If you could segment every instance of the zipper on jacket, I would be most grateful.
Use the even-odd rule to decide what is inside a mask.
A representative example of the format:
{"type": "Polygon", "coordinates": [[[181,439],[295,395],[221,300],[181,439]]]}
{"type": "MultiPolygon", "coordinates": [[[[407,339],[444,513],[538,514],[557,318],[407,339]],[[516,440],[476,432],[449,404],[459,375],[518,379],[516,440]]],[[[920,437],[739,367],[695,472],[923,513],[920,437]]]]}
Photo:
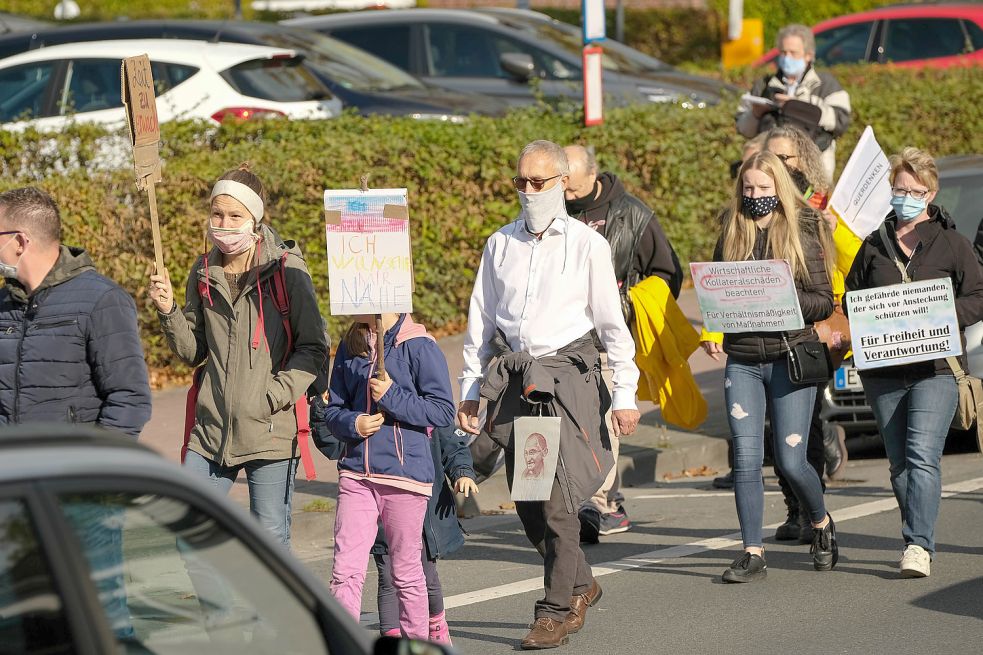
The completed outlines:
{"type": "Polygon", "coordinates": [[[27,331],[30,325],[30,319],[28,316],[32,307],[37,308],[36,300],[29,300],[28,307],[25,311],[24,318],[21,324],[21,330],[17,346],[17,353],[15,369],[14,388],[14,423],[20,423],[20,378],[23,356],[23,349],[27,331]]]}

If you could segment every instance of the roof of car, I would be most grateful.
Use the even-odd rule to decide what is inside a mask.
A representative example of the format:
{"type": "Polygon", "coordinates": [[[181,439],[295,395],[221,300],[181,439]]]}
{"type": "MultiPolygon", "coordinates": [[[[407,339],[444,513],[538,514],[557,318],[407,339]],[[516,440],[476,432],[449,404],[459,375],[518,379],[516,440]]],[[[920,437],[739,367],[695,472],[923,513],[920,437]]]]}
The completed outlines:
{"type": "Polygon", "coordinates": [[[840,16],[820,22],[813,26],[813,31],[823,30],[844,24],[895,17],[963,17],[972,16],[978,20],[983,20],[983,4],[961,3],[920,3],[918,4],[892,5],[880,7],[865,11],[840,16]]]}
{"type": "Polygon", "coordinates": [[[983,174],[983,154],[962,154],[943,157],[936,160],[937,167],[941,176],[949,175],[974,174],[983,174]]]}
{"type": "Polygon", "coordinates": [[[212,43],[203,41],[176,39],[134,39],[111,41],[94,41],[56,45],[12,55],[0,61],[3,67],[24,63],[54,59],[89,57],[101,57],[122,58],[146,53],[154,60],[200,66],[203,59],[219,71],[248,60],[282,56],[291,57],[297,53],[288,49],[236,43],[212,43]]]}
{"type": "Polygon", "coordinates": [[[438,20],[454,22],[484,22],[490,24],[502,23],[501,17],[493,15],[489,12],[476,11],[465,9],[444,9],[415,8],[411,9],[372,10],[290,19],[280,22],[289,26],[314,26],[321,27],[352,24],[362,24],[400,22],[420,22],[438,20]]]}

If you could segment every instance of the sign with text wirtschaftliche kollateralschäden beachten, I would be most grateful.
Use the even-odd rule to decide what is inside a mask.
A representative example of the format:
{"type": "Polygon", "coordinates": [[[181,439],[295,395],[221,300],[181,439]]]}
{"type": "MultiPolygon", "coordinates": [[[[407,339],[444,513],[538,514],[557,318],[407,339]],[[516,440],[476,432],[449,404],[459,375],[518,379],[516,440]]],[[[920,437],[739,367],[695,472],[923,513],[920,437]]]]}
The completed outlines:
{"type": "Polygon", "coordinates": [[[753,260],[733,262],[696,262],[689,264],[705,328],[709,332],[733,333],[766,331],[777,332],[802,329],[804,324],[792,273],[786,260],[753,260]]]}
{"type": "Polygon", "coordinates": [[[955,308],[952,284],[949,278],[936,279],[847,292],[846,305],[849,316],[855,367],[862,370],[939,359],[962,354],[962,345],[955,308]]]}
{"type": "Polygon", "coordinates": [[[326,236],[329,280],[330,309],[331,315],[350,315],[412,312],[413,272],[409,230],[406,189],[373,189],[368,191],[352,190],[325,190],[324,195],[326,236]]]}

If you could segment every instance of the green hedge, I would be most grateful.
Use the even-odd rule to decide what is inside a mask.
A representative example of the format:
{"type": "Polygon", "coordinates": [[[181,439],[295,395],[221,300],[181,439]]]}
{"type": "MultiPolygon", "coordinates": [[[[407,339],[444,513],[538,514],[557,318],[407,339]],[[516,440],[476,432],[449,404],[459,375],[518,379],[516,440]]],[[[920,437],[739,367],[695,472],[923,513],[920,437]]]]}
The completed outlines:
{"type": "MultiPolygon", "coordinates": [[[[710,9],[688,8],[642,9],[625,8],[625,31],[623,43],[672,64],[684,62],[704,62],[719,66],[720,50],[720,38],[723,22],[718,13],[710,9]]],[[[573,25],[581,26],[581,10],[547,7],[535,7],[536,10],[573,25]]],[[[606,12],[606,30],[609,37],[615,38],[615,11],[609,8],[606,12]]]]}
{"type": "MultiPolygon", "coordinates": [[[[299,239],[314,276],[323,310],[327,314],[326,267],[321,213],[323,188],[352,188],[366,171],[373,187],[406,186],[409,190],[417,283],[415,311],[431,327],[450,330],[462,326],[478,260],[486,237],[517,214],[517,200],[509,182],[520,147],[535,138],[594,144],[602,168],[616,172],[631,191],[655,208],[683,261],[706,259],[716,237],[714,217],[732,187],[727,164],[738,156],[742,141],[733,128],[733,101],[709,109],[688,110],[672,105],[652,105],[609,111],[603,127],[582,128],[579,116],[541,107],[515,112],[502,119],[476,118],[463,125],[352,115],[320,122],[259,121],[203,130],[201,125],[181,123],[163,125],[165,170],[158,194],[167,265],[180,286],[203,242],[209,188],[219,173],[247,159],[269,187],[271,220],[285,237],[299,239]]],[[[80,127],[56,134],[0,133],[0,190],[36,183],[50,191],[62,205],[66,242],[88,247],[101,271],[119,281],[137,298],[148,361],[155,370],[178,370],[161,337],[145,288],[153,253],[145,195],[136,191],[130,169],[107,172],[91,171],[98,132],[80,127]],[[64,168],[70,158],[84,168],[64,168]]],[[[854,123],[837,150],[842,165],[865,124],[871,124],[888,152],[913,143],[938,155],[983,151],[983,69],[910,72],[881,67],[837,69],[836,73],[853,96],[854,123]]],[[[330,319],[331,333],[337,339],[345,319],[330,319]]]]}

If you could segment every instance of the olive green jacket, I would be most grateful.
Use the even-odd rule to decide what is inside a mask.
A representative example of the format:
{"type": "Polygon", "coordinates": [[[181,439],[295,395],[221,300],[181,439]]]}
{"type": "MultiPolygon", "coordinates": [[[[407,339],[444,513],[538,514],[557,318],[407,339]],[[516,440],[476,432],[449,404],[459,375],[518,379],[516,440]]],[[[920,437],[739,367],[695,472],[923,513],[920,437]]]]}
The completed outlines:
{"type": "Polygon", "coordinates": [[[292,406],[305,392],[324,363],[329,352],[311,278],[299,248],[292,241],[284,242],[266,225],[259,226],[258,263],[247,272],[238,298],[232,299],[217,247],[197,259],[188,277],[185,309],[158,315],[171,351],[192,367],[205,364],[188,448],[221,465],[230,466],[257,459],[280,460],[297,456],[297,424],[292,406]],[[293,335],[292,351],[287,353],[287,334],[273,298],[274,273],[284,252],[285,280],[290,307],[289,320],[293,335]],[[259,302],[262,297],[262,317],[259,302]]]}

